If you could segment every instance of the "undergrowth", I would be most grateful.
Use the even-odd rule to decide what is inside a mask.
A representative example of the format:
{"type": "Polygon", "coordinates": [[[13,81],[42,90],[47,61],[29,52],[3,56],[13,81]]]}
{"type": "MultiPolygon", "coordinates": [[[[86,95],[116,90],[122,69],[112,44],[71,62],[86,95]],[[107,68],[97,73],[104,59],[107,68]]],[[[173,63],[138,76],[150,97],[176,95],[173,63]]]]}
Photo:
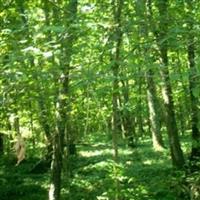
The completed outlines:
{"type": "MultiPolygon", "coordinates": [[[[63,200],[67,199],[76,200],[114,200],[117,192],[120,200],[176,200],[189,199],[188,190],[189,186],[184,186],[184,172],[180,172],[174,171],[171,167],[171,163],[168,150],[161,152],[156,152],[151,148],[151,140],[147,139],[138,144],[137,148],[132,149],[127,147],[123,144],[119,144],[119,159],[116,164],[113,160],[113,156],[112,145],[109,143],[105,143],[82,145],[78,145],[78,155],[71,160],[72,172],[71,176],[66,175],[65,163],[63,173],[62,196],[63,200]],[[116,181],[117,180],[118,185],[116,188],[116,181]]],[[[50,172],[49,170],[45,171],[30,172],[35,163],[38,162],[38,158],[29,158],[17,167],[15,167],[15,163],[7,157],[3,157],[0,162],[0,200],[8,200],[12,199],[19,200],[43,200],[48,199],[48,192],[50,172]]],[[[199,182],[199,176],[195,177],[188,177],[199,182]]]]}

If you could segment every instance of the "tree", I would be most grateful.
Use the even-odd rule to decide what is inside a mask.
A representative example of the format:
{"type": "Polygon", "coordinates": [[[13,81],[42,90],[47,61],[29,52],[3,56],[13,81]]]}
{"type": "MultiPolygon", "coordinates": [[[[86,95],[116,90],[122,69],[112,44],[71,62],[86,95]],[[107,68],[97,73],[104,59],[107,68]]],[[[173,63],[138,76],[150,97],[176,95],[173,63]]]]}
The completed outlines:
{"type": "Polygon", "coordinates": [[[144,65],[146,65],[145,71],[146,71],[145,75],[147,87],[147,97],[149,113],[149,118],[151,130],[153,146],[155,150],[159,150],[157,151],[163,150],[164,144],[163,145],[163,140],[161,132],[160,122],[159,117],[160,119],[159,106],[159,100],[157,96],[155,81],[154,79],[156,75],[154,72],[153,55],[150,56],[151,52],[153,52],[153,50],[151,46],[151,41],[154,39],[149,36],[151,29],[152,24],[151,17],[151,10],[148,10],[149,6],[151,6],[149,1],[141,0],[143,1],[138,1],[136,5],[137,12],[139,16],[140,28],[141,45],[142,47],[141,54],[143,54],[144,58],[144,65]],[[142,43],[142,39],[147,41],[142,43]]]}
{"type": "Polygon", "coordinates": [[[194,21],[193,13],[195,2],[193,1],[187,1],[188,11],[187,16],[188,36],[187,52],[189,69],[189,87],[191,103],[191,115],[192,135],[192,149],[190,159],[192,161],[198,161],[200,157],[200,138],[199,117],[199,106],[198,108],[199,102],[199,94],[195,92],[199,89],[199,81],[198,72],[196,66],[195,57],[196,59],[196,53],[195,48],[196,50],[195,39],[195,34],[194,21]]]}
{"type": "Polygon", "coordinates": [[[4,140],[3,136],[2,132],[1,134],[0,132],[0,156],[3,155],[4,151],[4,143],[3,138],[4,140]]]}
{"type": "Polygon", "coordinates": [[[68,114],[67,109],[68,111],[69,81],[69,76],[72,53],[73,44],[75,39],[74,30],[74,26],[76,18],[77,8],[77,0],[72,0],[68,2],[70,3],[66,3],[64,7],[66,10],[64,17],[64,24],[68,29],[67,35],[64,35],[61,42],[61,46],[60,69],[60,75],[58,79],[58,96],[56,108],[56,129],[53,140],[53,148],[52,171],[52,175],[51,184],[49,192],[49,200],[60,200],[61,180],[62,165],[63,159],[63,154],[65,134],[69,134],[67,129],[66,122],[68,120],[68,114]]]}
{"type": "Polygon", "coordinates": [[[115,153],[114,156],[117,161],[118,153],[117,142],[117,138],[119,133],[120,118],[118,102],[119,96],[119,77],[120,57],[120,49],[122,41],[122,32],[121,21],[121,17],[123,2],[122,0],[114,0],[112,3],[113,15],[114,21],[113,34],[112,38],[113,46],[114,51],[111,54],[111,60],[110,58],[112,68],[113,76],[113,83],[112,102],[113,115],[112,132],[114,149],[115,153]]]}
{"type": "Polygon", "coordinates": [[[178,134],[178,130],[175,117],[175,110],[174,106],[172,90],[169,75],[169,71],[168,66],[169,62],[168,55],[168,14],[167,9],[168,11],[168,1],[162,0],[158,0],[157,2],[157,6],[159,13],[159,27],[158,32],[155,32],[158,45],[159,48],[161,61],[162,61],[160,69],[161,77],[163,82],[162,91],[163,98],[166,112],[166,121],[167,131],[169,139],[170,149],[172,161],[173,165],[178,168],[182,168],[184,164],[184,160],[183,153],[181,148],[178,134]]]}
{"type": "MultiPolygon", "coordinates": [[[[117,164],[118,162],[118,139],[120,132],[119,126],[121,122],[120,121],[119,103],[118,102],[120,97],[119,96],[119,75],[120,59],[120,55],[122,40],[122,34],[123,34],[122,30],[121,17],[123,5],[123,0],[113,0],[112,2],[113,16],[113,34],[111,38],[112,39],[111,41],[113,50],[111,53],[110,57],[112,72],[113,73],[112,92],[112,135],[114,154],[114,159],[117,164]]],[[[119,183],[117,179],[116,180],[116,191],[115,200],[119,200],[119,183]]]]}

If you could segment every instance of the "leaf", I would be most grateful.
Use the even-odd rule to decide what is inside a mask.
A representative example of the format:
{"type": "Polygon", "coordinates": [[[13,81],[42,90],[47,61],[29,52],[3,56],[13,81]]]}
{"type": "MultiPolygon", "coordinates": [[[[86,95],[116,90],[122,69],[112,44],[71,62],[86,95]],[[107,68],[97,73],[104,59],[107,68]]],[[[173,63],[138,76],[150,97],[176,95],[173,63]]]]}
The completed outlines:
{"type": "Polygon", "coordinates": [[[51,32],[59,33],[63,33],[66,29],[66,28],[60,25],[52,25],[50,26],[45,26],[43,29],[44,32],[53,31],[51,32]]]}
{"type": "Polygon", "coordinates": [[[200,97],[200,88],[198,87],[196,87],[192,89],[192,93],[196,98],[200,97]]]}

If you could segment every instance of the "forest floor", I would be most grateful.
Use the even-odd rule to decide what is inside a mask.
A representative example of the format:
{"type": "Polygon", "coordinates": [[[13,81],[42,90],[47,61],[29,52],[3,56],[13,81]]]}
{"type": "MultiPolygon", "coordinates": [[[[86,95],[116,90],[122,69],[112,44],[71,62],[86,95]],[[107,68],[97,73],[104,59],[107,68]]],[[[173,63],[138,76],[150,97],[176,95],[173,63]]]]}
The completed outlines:
{"type": "MultiPolygon", "coordinates": [[[[123,144],[119,145],[119,159],[117,165],[113,160],[113,154],[112,145],[107,143],[97,143],[78,146],[78,155],[71,160],[71,167],[73,175],[69,178],[67,174],[65,165],[64,164],[63,181],[63,186],[62,193],[63,199],[78,200],[114,200],[116,195],[118,195],[120,200],[178,200],[176,189],[175,191],[176,183],[175,178],[180,176],[178,172],[174,172],[171,166],[170,158],[168,150],[161,152],[156,152],[152,149],[150,140],[146,139],[139,144],[137,148],[131,149],[126,147],[123,144]]],[[[33,172],[29,171],[38,160],[29,158],[16,167],[12,160],[5,156],[0,161],[0,200],[44,200],[48,199],[48,191],[50,175],[49,171],[44,171],[43,169],[33,172]]]]}

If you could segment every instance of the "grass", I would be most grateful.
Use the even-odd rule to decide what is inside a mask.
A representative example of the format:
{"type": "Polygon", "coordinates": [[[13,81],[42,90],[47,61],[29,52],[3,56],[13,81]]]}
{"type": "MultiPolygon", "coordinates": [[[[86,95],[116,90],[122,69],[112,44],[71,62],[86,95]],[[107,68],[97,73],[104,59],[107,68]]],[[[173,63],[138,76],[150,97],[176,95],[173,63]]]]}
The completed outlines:
{"type": "MultiPolygon", "coordinates": [[[[119,162],[117,163],[113,162],[112,148],[111,144],[107,142],[93,145],[94,143],[87,145],[78,145],[78,156],[72,160],[73,177],[69,178],[65,177],[66,169],[64,169],[63,175],[62,200],[68,199],[75,200],[113,200],[117,192],[116,187],[116,179],[118,180],[119,200],[179,200],[173,188],[172,180],[174,175],[171,165],[170,157],[168,151],[160,152],[156,152],[152,149],[150,140],[146,139],[140,143],[138,147],[134,149],[129,149],[123,144],[119,144],[119,162]]],[[[1,159],[0,164],[0,200],[7,200],[13,199],[18,200],[44,200],[48,199],[48,191],[50,174],[48,171],[44,173],[30,173],[30,170],[37,161],[37,159],[29,159],[25,161],[17,167],[15,167],[13,162],[6,157],[1,159]]]]}
{"type": "Polygon", "coordinates": [[[38,200],[47,199],[47,190],[49,175],[47,174],[33,174],[29,173],[29,172],[36,161],[36,159],[27,160],[22,162],[19,166],[15,167],[15,160],[11,155],[8,157],[1,157],[0,166],[0,199],[3,200],[9,200],[13,199],[18,200],[38,200]]]}
{"type": "Polygon", "coordinates": [[[170,189],[171,170],[169,156],[166,152],[154,152],[150,145],[150,141],[147,140],[136,149],[128,149],[123,146],[119,147],[120,157],[119,162],[117,165],[117,174],[113,172],[115,164],[112,159],[112,150],[101,145],[82,148],[77,162],[79,165],[75,168],[74,173],[75,178],[71,184],[72,188],[71,193],[72,199],[114,199],[115,193],[115,178],[119,179],[120,199],[141,200],[145,199],[174,200],[176,199],[175,195],[170,189]]]}

